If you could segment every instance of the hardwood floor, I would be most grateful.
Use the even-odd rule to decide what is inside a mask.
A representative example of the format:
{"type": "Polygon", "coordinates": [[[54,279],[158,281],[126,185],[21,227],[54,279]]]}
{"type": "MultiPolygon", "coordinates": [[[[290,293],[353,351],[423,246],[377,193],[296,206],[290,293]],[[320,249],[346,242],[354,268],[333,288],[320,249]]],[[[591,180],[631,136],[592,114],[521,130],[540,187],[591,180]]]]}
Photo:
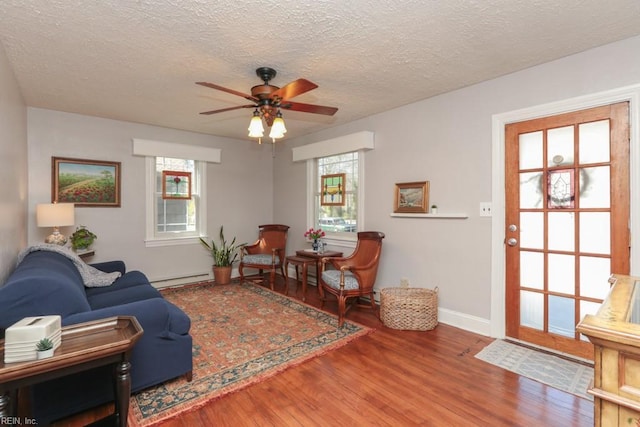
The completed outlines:
{"type": "MultiPolygon", "coordinates": [[[[493,339],[441,324],[428,332],[398,331],[384,327],[371,310],[353,308],[347,315],[348,319],[376,328],[375,332],[338,349],[294,367],[269,379],[213,401],[202,408],[185,414],[161,424],[166,427],[217,426],[320,426],[336,425],[377,426],[593,426],[593,406],[591,402],[549,387],[476,359],[474,355],[493,339]]],[[[111,409],[108,405],[57,423],[54,426],[81,426],[105,415],[111,409]]],[[[307,303],[319,307],[316,288],[312,286],[307,290],[307,303]]],[[[335,312],[336,304],[329,300],[324,309],[335,312]]],[[[291,281],[289,294],[295,295],[295,284],[291,281]]],[[[281,280],[275,288],[282,293],[284,286],[281,280]]],[[[297,290],[297,298],[301,298],[301,290],[297,290]]]]}

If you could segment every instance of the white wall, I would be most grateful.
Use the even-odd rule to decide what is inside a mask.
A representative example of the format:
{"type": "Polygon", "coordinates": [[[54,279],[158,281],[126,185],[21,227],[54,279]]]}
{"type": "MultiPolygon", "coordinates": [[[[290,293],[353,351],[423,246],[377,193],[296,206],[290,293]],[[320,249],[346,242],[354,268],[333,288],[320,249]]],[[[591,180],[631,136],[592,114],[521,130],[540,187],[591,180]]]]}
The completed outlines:
{"type": "Polygon", "coordinates": [[[375,150],[365,153],[366,163],[366,229],[383,231],[386,235],[376,288],[398,286],[401,277],[409,278],[412,286],[433,288],[438,285],[441,314],[454,313],[460,322],[463,316],[488,327],[491,309],[491,218],[479,217],[479,203],[492,199],[492,115],[587,94],[640,83],[640,36],[588,51],[409,105],[309,136],[286,141],[288,148],[277,158],[274,188],[281,190],[274,193],[276,220],[292,225],[289,251],[309,245],[303,240],[305,199],[305,166],[291,161],[291,147],[320,141],[363,130],[375,132],[375,150]],[[430,204],[437,203],[440,212],[468,213],[467,220],[391,218],[395,182],[429,180],[431,185],[430,204]]]}
{"type": "MultiPolygon", "coordinates": [[[[29,244],[41,242],[52,230],[36,228],[34,207],[39,203],[48,203],[51,199],[51,156],[121,162],[121,207],[76,207],[76,225],[85,225],[99,237],[93,246],[97,254],[90,262],[124,259],[129,269],[142,270],[153,282],[198,273],[210,273],[212,260],[200,244],[147,248],[144,243],[145,233],[145,170],[144,157],[132,156],[132,139],[136,138],[221,148],[221,164],[208,164],[207,171],[207,220],[209,235],[216,238],[220,225],[224,225],[226,238],[238,237],[239,241],[254,241],[257,236],[257,224],[272,222],[273,213],[272,158],[270,149],[248,141],[242,141],[183,131],[28,107],[29,180],[28,223],[29,244]]],[[[64,227],[60,231],[67,235],[73,233],[74,227],[64,227]]]]}
{"type": "Polygon", "coordinates": [[[3,164],[0,168],[0,231],[0,284],[13,271],[18,252],[25,246],[27,238],[26,226],[27,192],[27,118],[26,107],[12,70],[8,63],[4,49],[0,44],[0,158],[3,164]]]}

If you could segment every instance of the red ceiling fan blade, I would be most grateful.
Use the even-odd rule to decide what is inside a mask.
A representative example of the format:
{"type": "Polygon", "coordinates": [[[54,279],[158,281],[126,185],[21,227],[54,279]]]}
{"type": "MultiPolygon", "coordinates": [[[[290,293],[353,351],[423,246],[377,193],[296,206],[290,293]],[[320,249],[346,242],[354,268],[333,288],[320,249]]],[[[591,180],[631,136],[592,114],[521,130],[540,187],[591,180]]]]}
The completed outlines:
{"type": "Polygon", "coordinates": [[[209,111],[199,113],[202,115],[209,115],[228,111],[245,108],[254,108],[257,106],[252,104],[253,105],[247,105],[231,107],[226,108],[222,109],[209,111]]]}
{"type": "Polygon", "coordinates": [[[298,111],[302,112],[320,114],[333,116],[338,110],[338,108],[325,106],[315,105],[296,102],[288,101],[280,105],[280,108],[294,111],[298,111]]]}
{"type": "Polygon", "coordinates": [[[298,79],[271,93],[270,99],[287,100],[307,92],[314,89],[318,87],[316,84],[309,81],[305,79],[298,79]]]}
{"type": "Polygon", "coordinates": [[[259,100],[251,95],[246,94],[241,92],[230,89],[214,84],[206,82],[196,82],[196,84],[200,85],[225,92],[242,97],[246,99],[254,102],[258,102],[259,100]]]}

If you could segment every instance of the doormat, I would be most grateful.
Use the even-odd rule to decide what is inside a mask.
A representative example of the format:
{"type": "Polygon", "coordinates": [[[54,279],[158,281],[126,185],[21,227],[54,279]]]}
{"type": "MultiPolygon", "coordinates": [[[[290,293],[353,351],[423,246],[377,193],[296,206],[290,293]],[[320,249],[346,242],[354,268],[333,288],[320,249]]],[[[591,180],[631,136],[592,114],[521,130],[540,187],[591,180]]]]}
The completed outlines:
{"type": "Polygon", "coordinates": [[[593,396],[587,394],[587,389],[594,375],[593,368],[580,363],[571,361],[554,355],[497,339],[474,356],[479,359],[507,370],[585,399],[593,401],[593,396]]]}
{"type": "Polygon", "coordinates": [[[135,394],[130,400],[129,425],[135,427],[148,426],[198,408],[221,396],[261,381],[287,369],[340,347],[375,330],[346,320],[342,328],[338,328],[337,316],[324,312],[313,307],[260,286],[248,283],[225,285],[206,284],[166,290],[162,292],[165,298],[185,311],[192,320],[191,333],[193,340],[193,378],[191,382],[182,377],[135,394]]]}

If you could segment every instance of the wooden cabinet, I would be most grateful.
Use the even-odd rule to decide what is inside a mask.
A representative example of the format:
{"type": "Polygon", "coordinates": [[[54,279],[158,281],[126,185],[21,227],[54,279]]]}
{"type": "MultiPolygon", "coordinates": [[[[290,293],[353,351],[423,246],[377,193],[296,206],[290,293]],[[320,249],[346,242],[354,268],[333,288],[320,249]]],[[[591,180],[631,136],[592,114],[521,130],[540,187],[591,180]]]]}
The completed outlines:
{"type": "Polygon", "coordinates": [[[594,344],[594,381],[588,392],[594,396],[594,426],[640,426],[640,278],[621,275],[613,275],[610,280],[612,287],[609,294],[596,314],[585,316],[576,328],[594,344]]]}

